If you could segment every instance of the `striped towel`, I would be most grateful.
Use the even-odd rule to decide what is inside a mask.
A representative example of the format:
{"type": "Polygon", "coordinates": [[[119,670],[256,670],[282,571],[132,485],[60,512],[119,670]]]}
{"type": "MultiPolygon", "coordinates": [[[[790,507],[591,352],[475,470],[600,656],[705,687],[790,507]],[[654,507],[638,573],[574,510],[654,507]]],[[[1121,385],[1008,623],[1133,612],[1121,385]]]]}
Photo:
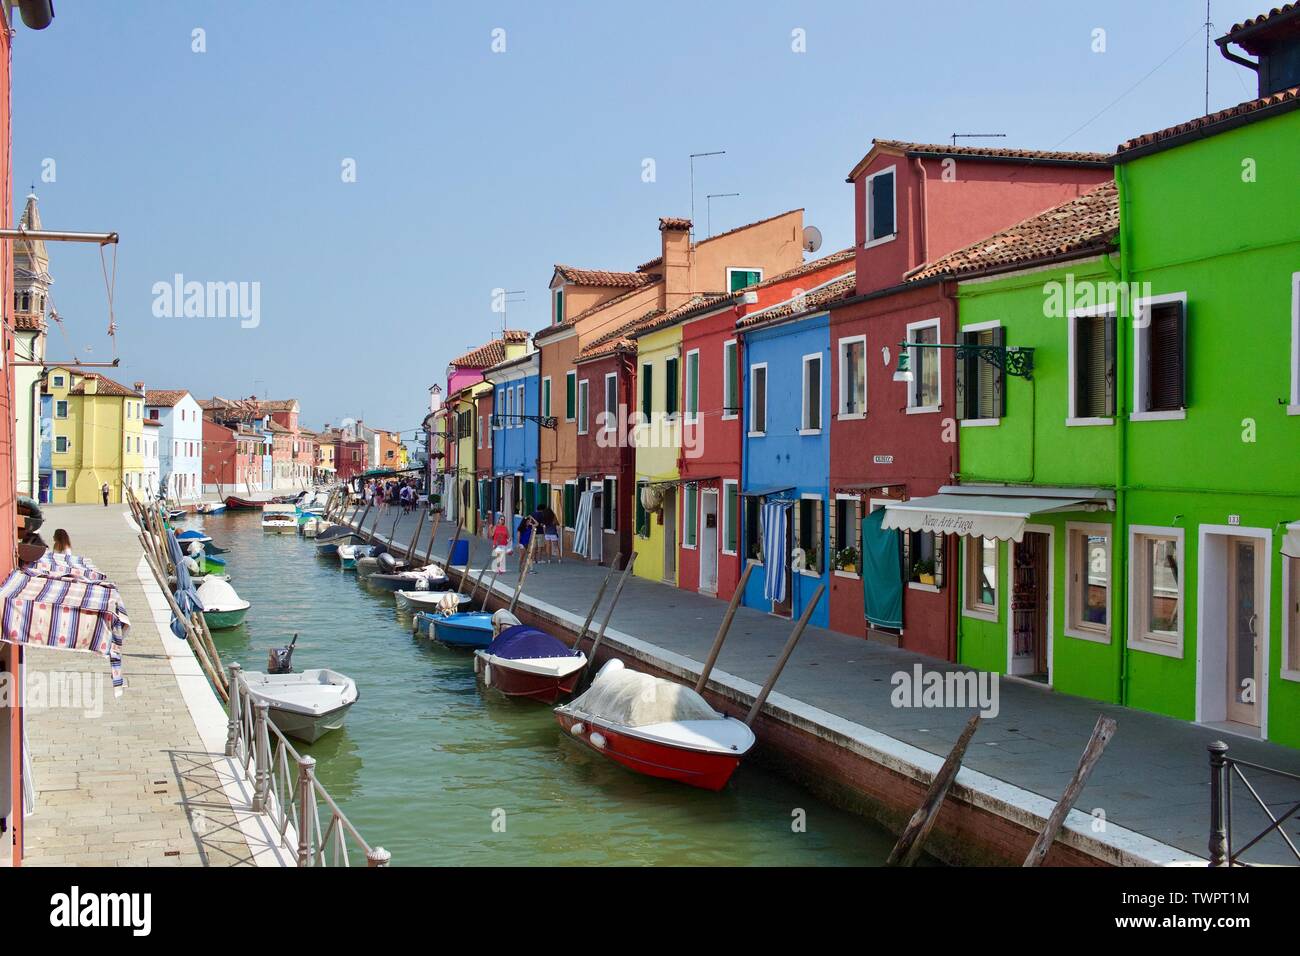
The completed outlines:
{"type": "Polygon", "coordinates": [[[588,490],[582,493],[575,518],[573,552],[585,558],[591,559],[590,532],[595,491],[588,490]]]}
{"type": "Polygon", "coordinates": [[[786,598],[787,533],[788,512],[793,502],[777,500],[765,502],[761,511],[763,552],[765,564],[764,597],[776,603],[783,602],[786,598]]]}
{"type": "Polygon", "coordinates": [[[0,640],[10,643],[90,652],[105,655],[109,660],[115,695],[120,695],[124,684],[121,665],[121,649],[130,625],[119,591],[110,581],[93,582],[72,574],[42,575],[34,567],[13,571],[0,587],[0,640]]]}
{"type": "Polygon", "coordinates": [[[92,562],[83,557],[71,554],[48,551],[28,569],[39,576],[71,576],[90,582],[105,582],[108,576],[98,570],[92,562]]]}

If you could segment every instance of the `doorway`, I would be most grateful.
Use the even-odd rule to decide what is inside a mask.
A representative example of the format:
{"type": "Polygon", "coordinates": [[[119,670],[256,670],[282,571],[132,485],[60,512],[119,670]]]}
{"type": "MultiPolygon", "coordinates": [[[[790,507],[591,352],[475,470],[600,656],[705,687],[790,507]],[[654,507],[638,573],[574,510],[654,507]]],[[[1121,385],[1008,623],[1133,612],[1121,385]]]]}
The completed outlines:
{"type": "Polygon", "coordinates": [[[699,578],[698,589],[703,593],[716,594],[718,586],[718,528],[717,524],[718,494],[717,490],[703,490],[701,494],[699,541],[699,578]]]}
{"type": "Polygon", "coordinates": [[[1009,674],[1051,685],[1051,662],[1052,552],[1053,537],[1050,527],[1031,530],[1027,528],[1020,542],[1010,542],[1010,597],[1008,618],[1009,642],[1009,674]]]}
{"type": "MultiPolygon", "coordinates": [[[[785,578],[784,595],[784,600],[772,602],[772,614],[785,618],[793,618],[793,574],[790,557],[793,549],[793,524],[791,510],[787,509],[785,513],[785,544],[782,562],[782,572],[785,578]]],[[[766,556],[768,560],[773,560],[774,556],[766,556]]]]}
{"type": "Polygon", "coordinates": [[[1257,728],[1261,725],[1259,714],[1259,678],[1262,671],[1259,625],[1261,607],[1264,602],[1259,544],[1251,538],[1235,537],[1228,540],[1227,613],[1227,680],[1225,688],[1227,717],[1229,721],[1257,728]]]}
{"type": "Polygon", "coordinates": [[[1198,587],[1198,668],[1197,721],[1222,725],[1226,731],[1267,738],[1267,693],[1268,689],[1267,650],[1270,630],[1269,585],[1271,570],[1271,534],[1268,530],[1232,526],[1202,526],[1200,537],[1200,565],[1198,587]]]}
{"type": "Polygon", "coordinates": [[[676,586],[676,550],[677,546],[676,521],[677,496],[675,487],[664,488],[662,503],[662,516],[664,537],[663,542],[663,564],[662,581],[676,586]]]}

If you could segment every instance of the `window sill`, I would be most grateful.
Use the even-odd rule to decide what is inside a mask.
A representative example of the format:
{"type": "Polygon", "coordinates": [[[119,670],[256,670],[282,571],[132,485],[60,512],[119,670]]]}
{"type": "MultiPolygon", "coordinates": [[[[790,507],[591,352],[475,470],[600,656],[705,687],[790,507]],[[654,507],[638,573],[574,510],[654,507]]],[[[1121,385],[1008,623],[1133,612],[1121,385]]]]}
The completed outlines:
{"type": "Polygon", "coordinates": [[[929,585],[916,582],[908,582],[907,585],[909,589],[931,593],[939,593],[941,589],[935,585],[929,585]]]}
{"type": "Polygon", "coordinates": [[[859,574],[852,572],[848,572],[840,570],[835,570],[834,573],[835,577],[853,580],[861,580],[861,576],[859,574]]]}
{"type": "Polygon", "coordinates": [[[686,550],[693,551],[697,550],[697,546],[692,544],[686,544],[684,543],[680,546],[682,550],[686,550]]]}
{"type": "Polygon", "coordinates": [[[750,431],[746,434],[748,438],[760,438],[766,436],[766,431],[750,431]]]}
{"type": "Polygon", "coordinates": [[[1069,427],[1110,426],[1114,424],[1114,419],[1107,417],[1067,417],[1066,424],[1069,427]]]}
{"type": "Polygon", "coordinates": [[[1285,669],[1281,669],[1280,673],[1281,679],[1296,682],[1300,682],[1300,671],[1285,669]]]}
{"type": "Polygon", "coordinates": [[[862,248],[867,249],[894,241],[898,236],[897,232],[889,235],[869,240],[863,244],[862,248]]]}
{"type": "Polygon", "coordinates": [[[932,406],[909,406],[905,409],[907,414],[932,414],[940,412],[942,406],[934,405],[932,406]]]}
{"type": "Polygon", "coordinates": [[[732,421],[738,419],[738,415],[734,414],[721,414],[719,421],[732,421]]]}
{"type": "Polygon", "coordinates": [[[1300,416],[1300,404],[1293,404],[1288,406],[1287,413],[1290,416],[1300,416]]]}
{"type": "Polygon", "coordinates": [[[804,577],[817,579],[821,577],[821,573],[815,570],[799,569],[798,574],[804,577]]]}
{"type": "Polygon", "coordinates": [[[989,623],[998,623],[999,618],[996,611],[984,611],[967,608],[963,608],[962,613],[962,617],[989,623]]]}
{"type": "Polygon", "coordinates": [[[1082,630],[1067,626],[1064,630],[1065,636],[1088,641],[1095,643],[1109,645],[1111,642],[1110,632],[1090,631],[1082,630]]]}
{"type": "Polygon", "coordinates": [[[728,550],[722,549],[719,553],[725,556],[734,557],[739,553],[733,550],[728,550]]]}
{"type": "Polygon", "coordinates": [[[1134,412],[1130,413],[1130,421],[1161,421],[1184,420],[1186,417],[1186,408],[1181,410],[1163,411],[1148,411],[1134,412]]]}
{"type": "Polygon", "coordinates": [[[1182,660],[1184,653],[1181,639],[1176,645],[1143,638],[1132,638],[1129,642],[1129,649],[1182,660]]]}
{"type": "Polygon", "coordinates": [[[862,420],[866,418],[866,412],[840,412],[837,416],[837,420],[842,421],[847,421],[862,420]]]}
{"type": "Polygon", "coordinates": [[[820,428],[802,428],[798,430],[798,434],[803,437],[818,436],[822,433],[820,428]]]}
{"type": "Polygon", "coordinates": [[[987,418],[985,419],[968,419],[960,421],[961,427],[985,427],[996,426],[1001,423],[1001,419],[995,418],[987,418]]]}

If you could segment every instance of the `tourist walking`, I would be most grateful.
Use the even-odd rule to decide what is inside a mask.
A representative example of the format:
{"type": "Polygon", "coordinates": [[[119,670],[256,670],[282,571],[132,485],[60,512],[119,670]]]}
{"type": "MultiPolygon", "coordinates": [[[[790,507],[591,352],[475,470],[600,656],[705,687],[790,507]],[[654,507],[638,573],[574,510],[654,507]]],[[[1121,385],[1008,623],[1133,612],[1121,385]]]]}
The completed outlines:
{"type": "Polygon", "coordinates": [[[543,505],[537,512],[540,516],[539,521],[543,531],[545,548],[548,564],[553,560],[558,563],[562,560],[559,529],[559,518],[549,505],[543,505]]]}
{"type": "Polygon", "coordinates": [[[101,493],[103,504],[106,508],[109,503],[110,487],[108,483],[104,482],[101,487],[101,493]]]}
{"type": "Polygon", "coordinates": [[[506,557],[509,552],[510,538],[510,532],[506,525],[503,515],[498,514],[492,533],[492,541],[494,545],[492,552],[493,559],[492,568],[494,574],[500,574],[506,572],[506,557]]]}

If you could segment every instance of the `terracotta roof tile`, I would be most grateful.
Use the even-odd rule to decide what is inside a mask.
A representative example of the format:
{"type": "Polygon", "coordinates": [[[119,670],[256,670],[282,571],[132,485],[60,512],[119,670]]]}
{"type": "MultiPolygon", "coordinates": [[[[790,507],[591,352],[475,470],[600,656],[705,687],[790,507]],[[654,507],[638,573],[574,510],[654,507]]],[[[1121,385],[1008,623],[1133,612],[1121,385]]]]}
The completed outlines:
{"type": "Polygon", "coordinates": [[[1020,149],[989,146],[957,146],[941,144],[927,144],[887,139],[873,139],[871,147],[846,178],[851,182],[860,172],[875,149],[883,149],[889,152],[898,152],[910,157],[950,157],[993,160],[998,161],[1018,161],[1031,164],[1068,165],[1110,165],[1111,159],[1107,154],[1082,151],[1061,151],[1020,149]]]}
{"type": "Polygon", "coordinates": [[[449,363],[453,367],[473,369],[485,369],[504,361],[506,357],[505,343],[514,343],[527,342],[528,333],[520,330],[505,330],[503,338],[496,338],[460,356],[449,363]]]}
{"type": "Polygon", "coordinates": [[[1233,25],[1225,36],[1217,42],[1235,41],[1238,34],[1249,31],[1253,31],[1257,28],[1273,24],[1292,17],[1300,17],[1300,3],[1290,2],[1281,6],[1273,8],[1266,13],[1250,18],[1233,25]]]}
{"type": "Polygon", "coordinates": [[[1204,116],[1154,132],[1135,137],[1117,146],[1115,161],[1121,162],[1160,148],[1167,148],[1181,141],[1183,137],[1198,134],[1222,125],[1238,125],[1281,112],[1285,112],[1300,106],[1300,87],[1293,87],[1204,116]]]}
{"type": "Polygon", "coordinates": [[[585,269],[556,264],[554,271],[567,281],[575,285],[616,288],[636,288],[653,281],[653,277],[641,272],[624,272],[607,270],[585,269]]]}
{"type": "Polygon", "coordinates": [[[630,336],[642,324],[651,321],[664,314],[664,310],[655,308],[626,322],[611,331],[589,343],[580,350],[575,360],[579,363],[608,355],[618,351],[635,351],[635,344],[630,336]]]}
{"type": "Polygon", "coordinates": [[[632,338],[666,327],[727,304],[735,302],[738,296],[727,293],[704,293],[693,296],[684,303],[669,311],[654,317],[646,317],[630,334],[632,338]]]}
{"type": "Polygon", "coordinates": [[[650,286],[662,281],[662,276],[654,275],[651,282],[640,287],[628,290],[605,301],[592,306],[573,316],[566,318],[564,322],[551,325],[534,334],[534,341],[540,341],[557,332],[572,328],[577,322],[601,311],[624,303],[629,299],[650,286]]]}
{"type": "Polygon", "coordinates": [[[87,373],[69,390],[70,394],[86,395],[85,386],[86,380],[97,380],[96,394],[100,395],[118,397],[143,397],[140,393],[129,387],[115,381],[101,374],[95,373],[87,373]]]}
{"type": "Polygon", "coordinates": [[[30,313],[16,314],[14,320],[14,326],[17,331],[35,331],[42,332],[46,330],[47,326],[46,322],[43,316],[30,313]]]}
{"type": "Polygon", "coordinates": [[[147,406],[174,407],[185,395],[190,394],[184,389],[147,389],[145,396],[147,406]]]}
{"type": "Polygon", "coordinates": [[[737,322],[737,328],[751,328],[807,312],[823,310],[839,300],[850,297],[855,294],[856,288],[855,272],[851,271],[823,286],[799,297],[746,316],[737,322]]]}
{"type": "Polygon", "coordinates": [[[752,289],[763,289],[789,280],[804,275],[816,272],[838,265],[855,262],[856,252],[855,248],[851,247],[807,262],[756,284],[752,289]]]}
{"type": "Polygon", "coordinates": [[[666,230],[685,231],[691,229],[693,224],[689,218],[673,217],[661,217],[659,220],[659,229],[662,231],[666,230]]]}
{"type": "Polygon", "coordinates": [[[1116,185],[1109,181],[1081,196],[924,265],[908,277],[908,281],[918,281],[946,275],[957,276],[1023,266],[1076,253],[1080,255],[1106,248],[1112,244],[1118,231],[1119,217],[1116,185]]]}

